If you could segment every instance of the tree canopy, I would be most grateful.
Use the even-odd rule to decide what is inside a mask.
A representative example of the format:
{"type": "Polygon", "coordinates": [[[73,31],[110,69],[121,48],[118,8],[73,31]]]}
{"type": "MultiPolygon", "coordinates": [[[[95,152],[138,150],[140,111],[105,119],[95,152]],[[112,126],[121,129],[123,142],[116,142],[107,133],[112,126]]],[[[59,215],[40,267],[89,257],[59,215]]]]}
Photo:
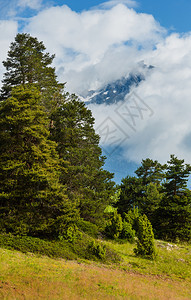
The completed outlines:
{"type": "MultiPolygon", "coordinates": [[[[75,211],[75,206],[71,206],[67,197],[64,186],[59,183],[59,164],[58,155],[56,151],[56,143],[48,139],[49,135],[48,126],[48,119],[40,103],[40,93],[34,88],[25,88],[21,86],[13,89],[11,97],[1,104],[0,109],[0,202],[1,228],[7,231],[22,233],[39,234],[42,232],[53,232],[53,227],[62,220],[63,224],[65,223],[64,217],[67,213],[69,215],[75,211]]],[[[61,224],[57,225],[57,229],[59,232],[61,224]]]]}
{"type": "Polygon", "coordinates": [[[6,70],[4,75],[0,98],[0,139],[0,201],[1,229],[7,232],[38,235],[43,234],[62,234],[66,227],[75,222],[79,217],[95,223],[104,223],[104,210],[115,191],[114,189],[113,174],[103,169],[105,159],[101,154],[101,149],[99,145],[99,137],[93,128],[94,122],[91,111],[75,96],[64,91],[64,84],[58,82],[54,69],[51,65],[55,56],[47,53],[44,44],[28,34],[23,33],[17,35],[11,44],[7,59],[3,63],[6,70]]]}
{"type": "Polygon", "coordinates": [[[79,202],[80,215],[85,219],[98,222],[110,200],[110,196],[114,194],[114,182],[111,181],[114,175],[110,173],[102,168],[103,167],[105,158],[101,154],[101,149],[99,146],[99,137],[95,132],[93,127],[94,123],[94,119],[91,112],[78,98],[73,95],[60,106],[52,117],[55,125],[51,129],[51,138],[58,143],[57,150],[61,159],[63,160],[65,165],[67,165],[67,173],[63,173],[61,176],[62,183],[66,184],[69,198],[77,198],[79,202]]]}

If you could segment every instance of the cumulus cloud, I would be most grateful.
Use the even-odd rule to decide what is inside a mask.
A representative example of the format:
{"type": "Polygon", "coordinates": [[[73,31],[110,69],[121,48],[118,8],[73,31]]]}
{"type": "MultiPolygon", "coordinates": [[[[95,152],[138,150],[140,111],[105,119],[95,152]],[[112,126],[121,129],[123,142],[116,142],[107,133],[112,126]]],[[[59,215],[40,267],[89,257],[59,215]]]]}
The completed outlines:
{"type": "Polygon", "coordinates": [[[180,157],[184,158],[191,163],[191,145],[188,141],[191,132],[190,123],[191,99],[191,54],[191,34],[181,36],[177,34],[173,34],[159,44],[154,52],[147,57],[147,61],[156,66],[151,75],[138,87],[136,91],[153,109],[155,113],[152,119],[149,123],[145,124],[140,130],[135,138],[131,140],[130,147],[126,152],[126,156],[130,155],[134,159],[135,153],[139,160],[142,155],[156,157],[162,161],[167,160],[170,153],[174,153],[180,157]]]}
{"type": "MultiPolygon", "coordinates": [[[[168,34],[151,15],[138,13],[132,8],[137,3],[130,1],[110,1],[95,9],[78,13],[71,10],[67,5],[50,7],[42,10],[34,17],[27,21],[23,30],[43,41],[48,51],[56,54],[55,65],[59,79],[63,82],[67,81],[67,88],[70,92],[83,93],[88,90],[100,88],[107,83],[116,80],[134,70],[138,62],[144,60],[145,64],[155,66],[152,70],[145,75],[146,79],[136,88],[132,90],[143,101],[141,105],[147,105],[147,110],[143,111],[143,115],[135,118],[135,131],[119,113],[119,105],[103,106],[90,106],[97,121],[95,127],[100,132],[100,125],[107,122],[120,141],[120,146],[123,150],[124,159],[140,163],[142,158],[150,157],[163,162],[167,161],[171,152],[184,159],[191,164],[191,144],[190,140],[191,136],[190,122],[191,100],[191,34],[182,35],[178,34],[168,34]]],[[[17,24],[13,22],[1,23],[0,37],[1,43],[1,60],[5,59],[5,53],[17,30],[17,24]]],[[[20,0],[20,5],[27,5],[32,8],[39,6],[41,1],[20,0]]],[[[103,129],[101,143],[107,146],[103,129]]],[[[132,111],[132,114],[137,114],[137,111],[132,111]]],[[[117,139],[112,143],[117,145],[117,139]]],[[[127,104],[129,99],[127,95],[127,104]]]]}
{"type": "MultiPolygon", "coordinates": [[[[144,102],[148,106],[141,117],[136,108],[131,109],[131,115],[138,115],[135,119],[135,131],[129,125],[130,116],[125,115],[125,106],[123,106],[125,120],[118,113],[121,104],[109,106],[100,105],[98,110],[97,105],[92,105],[91,108],[96,120],[96,124],[95,128],[100,128],[100,124],[109,117],[116,122],[112,124],[110,121],[109,127],[111,132],[116,130],[116,126],[124,131],[116,131],[117,137],[124,138],[124,132],[129,136],[122,144],[124,159],[139,163],[144,158],[149,157],[153,159],[157,159],[164,163],[169,159],[169,155],[173,153],[179,157],[184,158],[186,162],[191,163],[191,131],[190,122],[191,100],[191,40],[191,34],[187,34],[183,36],[176,34],[172,34],[163,41],[158,44],[155,50],[148,52],[145,56],[145,62],[156,66],[147,76],[145,80],[137,88],[133,88],[133,92],[135,92],[143,102],[140,107],[144,108],[144,102]]],[[[102,146],[107,146],[103,136],[101,140],[102,146]]],[[[127,95],[126,102],[130,107],[129,99],[127,95]]]]}
{"type": "Polygon", "coordinates": [[[134,59],[136,54],[140,57],[140,53],[136,51],[139,47],[143,50],[152,48],[162,37],[165,31],[154,19],[151,15],[137,13],[123,4],[119,4],[108,10],[96,10],[84,11],[80,13],[76,13],[66,6],[49,8],[41,12],[31,20],[25,29],[44,41],[50,52],[56,53],[56,65],[60,79],[64,79],[68,81],[68,88],[76,92],[86,83],[85,88],[91,88],[92,82],[103,83],[103,78],[105,82],[109,79],[107,75],[112,72],[106,72],[105,77],[99,78],[100,74],[104,64],[108,64],[113,65],[112,57],[116,55],[120,61],[115,60],[116,70],[121,68],[126,60],[126,65],[131,64],[130,59],[133,55],[132,53],[134,50],[134,59]],[[83,77],[83,81],[78,79],[83,77]],[[90,78],[95,79],[90,82],[90,78]],[[126,55],[130,54],[129,59],[126,55]],[[79,80],[71,79],[74,77],[79,80]]]}

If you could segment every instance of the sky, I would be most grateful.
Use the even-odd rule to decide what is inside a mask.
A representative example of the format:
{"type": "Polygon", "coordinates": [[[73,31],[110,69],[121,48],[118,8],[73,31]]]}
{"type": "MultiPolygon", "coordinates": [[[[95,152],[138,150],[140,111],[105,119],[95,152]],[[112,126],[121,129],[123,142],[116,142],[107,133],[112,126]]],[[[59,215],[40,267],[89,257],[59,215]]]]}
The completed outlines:
{"type": "MultiPolygon", "coordinates": [[[[79,95],[86,95],[87,91],[101,88],[108,83],[129,75],[129,73],[144,72],[145,80],[137,87],[133,87],[131,91],[132,98],[126,98],[126,106],[122,107],[115,104],[108,107],[92,105],[91,108],[96,121],[95,128],[100,128],[100,125],[107,121],[114,132],[118,128],[117,135],[122,141],[116,158],[115,153],[109,153],[107,165],[118,173],[118,179],[130,171],[144,159],[148,157],[164,163],[169,159],[170,154],[174,154],[179,158],[184,158],[186,163],[191,163],[191,129],[190,122],[191,100],[191,0],[163,0],[159,1],[143,0],[136,1],[130,0],[121,0],[102,1],[90,0],[86,1],[42,0],[0,0],[0,81],[5,71],[1,62],[6,59],[8,49],[15,36],[19,32],[26,32],[36,37],[45,44],[47,51],[56,55],[54,62],[59,81],[67,82],[66,89],[79,95]],[[142,112],[134,111],[135,118],[130,120],[136,125],[136,131],[129,123],[127,114],[124,120],[124,111],[133,107],[135,103],[140,102],[142,106],[142,112]],[[155,67],[149,70],[143,65],[155,67]],[[128,137],[123,140],[124,136],[128,137]]],[[[101,142],[103,147],[104,139],[102,135],[101,142]]]]}

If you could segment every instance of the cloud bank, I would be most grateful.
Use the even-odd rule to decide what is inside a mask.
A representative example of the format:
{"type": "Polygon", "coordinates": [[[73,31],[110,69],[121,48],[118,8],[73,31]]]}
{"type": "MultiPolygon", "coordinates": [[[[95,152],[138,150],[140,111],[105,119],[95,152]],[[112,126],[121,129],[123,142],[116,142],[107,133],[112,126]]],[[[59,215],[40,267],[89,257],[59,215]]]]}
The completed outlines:
{"type": "MultiPolygon", "coordinates": [[[[117,131],[117,136],[122,137],[124,132],[129,136],[122,143],[124,159],[135,162],[140,162],[142,158],[149,157],[164,162],[169,159],[169,155],[173,153],[191,164],[191,129],[190,122],[191,100],[191,32],[183,35],[176,33],[170,34],[149,14],[136,13],[135,1],[109,1],[94,9],[77,13],[65,5],[61,6],[53,6],[42,9],[33,17],[27,20],[24,25],[23,30],[43,41],[48,51],[56,54],[55,65],[59,80],[67,83],[67,89],[78,94],[84,94],[87,90],[100,88],[106,84],[127,75],[136,68],[138,62],[143,61],[148,65],[153,65],[154,69],[146,74],[146,80],[133,90],[153,112],[152,117],[145,111],[143,118],[136,118],[136,132],[117,113],[118,105],[104,106],[91,106],[96,122],[96,129],[109,117],[113,127],[116,123],[121,130],[117,131]]],[[[0,33],[1,49],[1,60],[5,59],[5,52],[17,31],[17,21],[2,21],[0,33]]],[[[32,3],[40,7],[41,1],[20,0],[20,5],[27,5],[31,7],[32,3]]]]}

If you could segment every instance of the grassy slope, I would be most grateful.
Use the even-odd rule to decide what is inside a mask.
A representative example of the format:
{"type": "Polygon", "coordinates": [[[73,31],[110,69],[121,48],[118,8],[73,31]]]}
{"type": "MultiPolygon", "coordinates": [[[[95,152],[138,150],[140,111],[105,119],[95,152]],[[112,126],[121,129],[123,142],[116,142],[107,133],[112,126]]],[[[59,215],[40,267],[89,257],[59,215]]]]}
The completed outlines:
{"type": "Polygon", "coordinates": [[[0,249],[0,299],[52,299],[115,299],[191,299],[191,270],[190,266],[191,254],[191,246],[182,246],[172,248],[172,250],[167,250],[167,245],[160,244],[157,248],[158,250],[158,258],[156,262],[134,257],[132,244],[114,244],[106,242],[121,254],[124,260],[120,265],[105,265],[98,263],[86,261],[68,261],[61,259],[52,259],[48,257],[31,254],[25,254],[10,250],[0,249]]]}

